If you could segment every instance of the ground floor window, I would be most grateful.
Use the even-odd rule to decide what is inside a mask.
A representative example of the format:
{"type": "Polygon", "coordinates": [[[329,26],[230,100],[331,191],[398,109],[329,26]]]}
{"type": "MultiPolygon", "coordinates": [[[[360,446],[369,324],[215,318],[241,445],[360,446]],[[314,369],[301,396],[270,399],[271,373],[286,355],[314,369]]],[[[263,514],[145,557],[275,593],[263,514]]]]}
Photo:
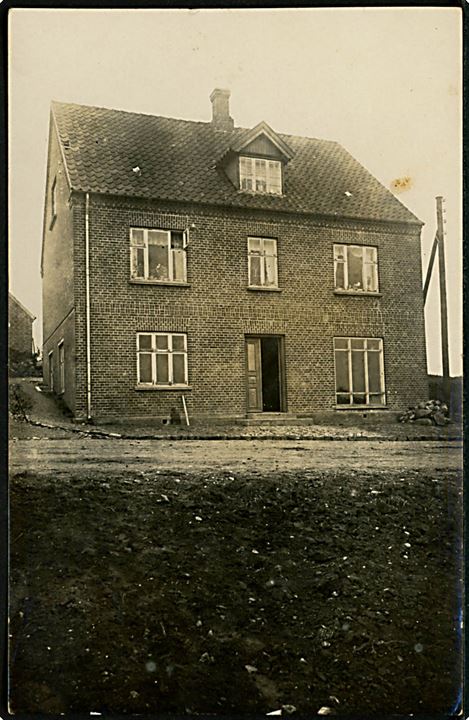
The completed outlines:
{"type": "Polygon", "coordinates": [[[58,393],[64,393],[65,389],[65,368],[64,341],[62,340],[58,345],[58,358],[59,380],[59,386],[58,393]]]}
{"type": "Polygon", "coordinates": [[[385,405],[384,365],[383,358],[383,344],[381,338],[334,338],[336,390],[336,405],[385,405]]]}
{"type": "Polygon", "coordinates": [[[137,384],[148,386],[188,386],[187,335],[182,333],[142,332],[137,334],[137,384]]]}

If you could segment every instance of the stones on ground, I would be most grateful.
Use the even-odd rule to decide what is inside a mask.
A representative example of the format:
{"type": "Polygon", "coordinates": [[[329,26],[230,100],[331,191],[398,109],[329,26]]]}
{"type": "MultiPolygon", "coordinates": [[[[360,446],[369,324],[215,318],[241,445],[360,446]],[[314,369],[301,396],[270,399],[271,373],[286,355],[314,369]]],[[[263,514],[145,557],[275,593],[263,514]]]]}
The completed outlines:
{"type": "Polygon", "coordinates": [[[437,400],[430,400],[426,402],[421,402],[404,413],[397,420],[402,423],[416,423],[420,425],[432,425],[443,426],[451,422],[448,416],[448,405],[437,400]]]}

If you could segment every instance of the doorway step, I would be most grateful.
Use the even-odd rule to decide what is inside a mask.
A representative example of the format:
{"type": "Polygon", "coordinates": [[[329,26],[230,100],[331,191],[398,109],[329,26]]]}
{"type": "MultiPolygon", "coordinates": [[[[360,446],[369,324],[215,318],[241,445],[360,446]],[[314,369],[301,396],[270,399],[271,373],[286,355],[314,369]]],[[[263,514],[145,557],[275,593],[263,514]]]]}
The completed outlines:
{"type": "Polygon", "coordinates": [[[237,419],[237,424],[246,425],[261,425],[265,424],[274,425],[301,425],[310,423],[310,419],[298,418],[297,415],[283,412],[254,412],[252,413],[248,413],[246,417],[237,419]]]}

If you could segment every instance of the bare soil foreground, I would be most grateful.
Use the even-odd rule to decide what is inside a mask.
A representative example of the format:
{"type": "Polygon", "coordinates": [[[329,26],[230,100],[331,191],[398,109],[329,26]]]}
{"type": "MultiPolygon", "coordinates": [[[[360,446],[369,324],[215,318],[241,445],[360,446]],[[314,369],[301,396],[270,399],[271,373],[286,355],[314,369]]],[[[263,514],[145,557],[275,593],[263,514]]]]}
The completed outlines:
{"type": "Polygon", "coordinates": [[[11,444],[10,699],[15,713],[169,713],[264,714],[281,709],[283,714],[312,716],[325,707],[337,715],[435,714],[456,712],[461,681],[460,615],[461,451],[460,442],[227,441],[168,441],[74,438],[66,439],[15,440],[11,444]]]}

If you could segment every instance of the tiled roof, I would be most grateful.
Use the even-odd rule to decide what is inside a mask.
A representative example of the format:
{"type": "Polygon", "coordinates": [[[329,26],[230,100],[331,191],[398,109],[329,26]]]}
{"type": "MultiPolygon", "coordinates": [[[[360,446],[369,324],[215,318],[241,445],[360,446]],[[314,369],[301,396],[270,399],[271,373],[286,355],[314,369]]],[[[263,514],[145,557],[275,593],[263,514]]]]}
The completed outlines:
{"type": "Polygon", "coordinates": [[[54,102],[52,108],[63,149],[72,189],[79,191],[148,198],[316,214],[337,217],[361,218],[419,224],[419,220],[389,191],[382,185],[337,142],[279,134],[295,155],[286,166],[283,196],[245,193],[235,188],[218,164],[234,142],[247,131],[237,127],[227,132],[215,130],[211,123],[189,121],[72,104],[54,102]],[[132,170],[137,166],[142,170],[139,174],[132,170]]]}

